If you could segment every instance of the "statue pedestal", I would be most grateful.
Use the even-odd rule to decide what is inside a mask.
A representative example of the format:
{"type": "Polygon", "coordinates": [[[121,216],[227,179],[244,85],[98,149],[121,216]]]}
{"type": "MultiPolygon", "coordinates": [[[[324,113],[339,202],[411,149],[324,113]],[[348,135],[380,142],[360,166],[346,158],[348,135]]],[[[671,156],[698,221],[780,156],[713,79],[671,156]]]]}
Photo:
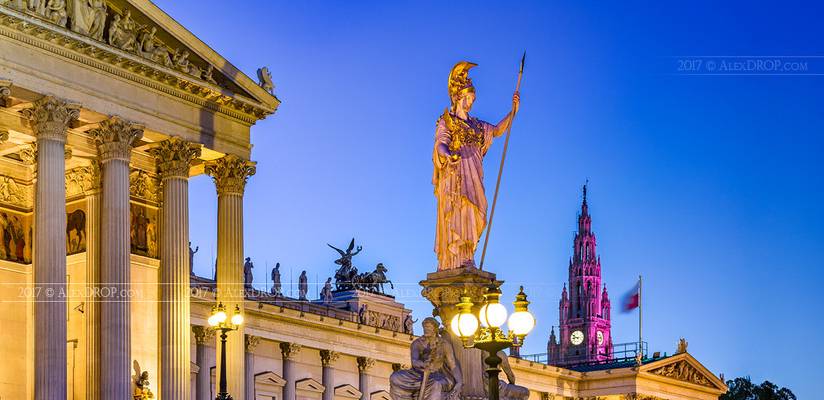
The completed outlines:
{"type": "Polygon", "coordinates": [[[467,267],[455,269],[439,271],[427,274],[427,279],[420,282],[423,289],[421,294],[433,304],[433,316],[440,317],[447,335],[450,339],[463,375],[462,400],[478,400],[487,398],[484,380],[485,365],[483,361],[483,353],[477,349],[465,349],[460,339],[450,333],[449,325],[453,316],[457,313],[456,305],[464,294],[470,297],[474,304],[473,311],[477,314],[483,301],[483,294],[486,287],[493,285],[498,287],[504,282],[497,279],[494,273],[467,267]]]}
{"type": "Polygon", "coordinates": [[[354,312],[358,313],[363,305],[366,305],[366,311],[364,317],[365,321],[357,321],[363,324],[399,332],[403,332],[403,323],[407,315],[411,313],[411,310],[407,309],[392,296],[354,289],[350,290],[334,291],[332,303],[337,307],[345,307],[354,312]]]}

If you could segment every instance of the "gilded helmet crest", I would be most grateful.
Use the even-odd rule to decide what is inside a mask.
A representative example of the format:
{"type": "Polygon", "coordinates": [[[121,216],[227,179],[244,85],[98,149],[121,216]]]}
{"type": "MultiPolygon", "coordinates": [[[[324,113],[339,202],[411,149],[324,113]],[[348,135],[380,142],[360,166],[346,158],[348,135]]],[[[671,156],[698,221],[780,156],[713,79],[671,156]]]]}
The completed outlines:
{"type": "Polygon", "coordinates": [[[453,111],[455,104],[462,94],[470,91],[474,92],[474,87],[471,79],[468,75],[470,69],[478,65],[467,61],[459,61],[452,69],[449,76],[448,89],[453,111]]]}

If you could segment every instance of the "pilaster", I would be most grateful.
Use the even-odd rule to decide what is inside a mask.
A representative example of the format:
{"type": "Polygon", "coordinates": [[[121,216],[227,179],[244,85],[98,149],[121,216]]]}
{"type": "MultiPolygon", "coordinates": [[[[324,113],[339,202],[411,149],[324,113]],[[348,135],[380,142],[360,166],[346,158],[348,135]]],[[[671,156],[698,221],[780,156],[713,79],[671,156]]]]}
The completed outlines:
{"type": "Polygon", "coordinates": [[[155,157],[162,184],[163,209],[161,214],[160,275],[161,300],[160,307],[160,386],[161,398],[167,400],[191,400],[190,373],[190,273],[188,246],[189,240],[189,212],[188,189],[189,168],[192,161],[200,155],[200,147],[182,140],[176,136],[160,143],[148,151],[155,157]]]}
{"type": "Polygon", "coordinates": [[[102,178],[100,279],[103,296],[100,302],[101,319],[100,348],[101,355],[100,370],[100,394],[103,399],[126,399],[131,395],[132,382],[130,304],[129,291],[130,287],[129,164],[133,142],[143,136],[143,126],[116,117],[112,117],[101,122],[99,127],[90,131],[92,138],[97,145],[102,165],[102,178]]]}
{"type": "Polygon", "coordinates": [[[36,159],[36,166],[39,176],[35,184],[34,275],[35,293],[34,304],[35,344],[35,382],[34,391],[35,399],[44,399],[66,398],[67,386],[66,363],[67,316],[66,303],[66,240],[65,187],[64,183],[65,163],[64,154],[67,131],[71,124],[79,115],[79,106],[50,96],[46,96],[34,102],[33,107],[23,110],[23,115],[28,121],[36,138],[39,155],[36,159]]]}

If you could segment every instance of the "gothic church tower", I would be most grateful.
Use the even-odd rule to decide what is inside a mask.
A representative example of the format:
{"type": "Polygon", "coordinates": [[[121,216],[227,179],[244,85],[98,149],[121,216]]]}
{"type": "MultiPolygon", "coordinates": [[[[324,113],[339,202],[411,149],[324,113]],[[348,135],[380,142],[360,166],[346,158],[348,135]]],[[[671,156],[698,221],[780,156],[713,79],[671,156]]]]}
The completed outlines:
{"type": "Polygon", "coordinates": [[[591,229],[591,217],[588,212],[587,197],[587,185],[583,186],[583,199],[573,246],[573,255],[569,263],[568,289],[565,283],[559,305],[559,335],[556,339],[553,327],[548,344],[549,364],[554,365],[565,366],[606,361],[611,360],[613,353],[613,345],[611,336],[610,303],[606,288],[601,286],[601,267],[600,258],[596,252],[596,238],[591,229]]]}

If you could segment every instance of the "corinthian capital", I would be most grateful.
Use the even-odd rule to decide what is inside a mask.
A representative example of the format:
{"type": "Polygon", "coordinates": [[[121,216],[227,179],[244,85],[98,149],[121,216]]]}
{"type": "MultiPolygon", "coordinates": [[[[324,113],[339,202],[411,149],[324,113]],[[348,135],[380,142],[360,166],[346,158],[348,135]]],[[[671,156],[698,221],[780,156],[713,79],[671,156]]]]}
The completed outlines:
{"type": "Polygon", "coordinates": [[[90,131],[92,138],[98,147],[102,161],[116,160],[130,161],[131,149],[134,141],[142,138],[144,125],[133,123],[116,116],[113,116],[108,119],[101,122],[99,127],[90,131]]]}
{"type": "Polygon", "coordinates": [[[79,115],[80,106],[52,96],[45,96],[34,102],[32,107],[21,111],[28,121],[32,129],[35,136],[40,140],[53,140],[62,142],[66,142],[66,133],[72,121],[77,119],[79,115]]]}
{"type": "Polygon", "coordinates": [[[370,358],[366,357],[357,357],[357,363],[359,372],[365,372],[367,371],[374,366],[375,363],[375,359],[370,358]]]}
{"type": "Polygon", "coordinates": [[[279,344],[282,355],[283,360],[291,360],[299,353],[301,349],[301,344],[286,342],[282,342],[279,344]]]}
{"type": "Polygon", "coordinates": [[[320,350],[320,354],[321,362],[323,367],[328,367],[332,365],[339,357],[340,353],[335,351],[329,350],[320,350]]]}
{"type": "Polygon", "coordinates": [[[246,334],[248,335],[245,335],[245,348],[246,352],[251,353],[253,353],[255,349],[258,345],[259,344],[261,339],[259,336],[250,335],[246,334]]]}
{"type": "Polygon", "coordinates": [[[215,334],[214,330],[209,327],[201,326],[193,326],[192,328],[195,335],[195,339],[197,344],[205,345],[211,342],[214,338],[215,334]]]}
{"type": "Polygon", "coordinates": [[[255,163],[250,161],[246,161],[235,155],[227,155],[221,158],[211,161],[207,164],[205,170],[214,180],[218,194],[235,194],[242,195],[247,181],[248,177],[254,175],[256,171],[255,163]]]}
{"type": "Polygon", "coordinates": [[[184,178],[188,178],[190,165],[193,160],[200,156],[201,152],[200,146],[183,140],[177,137],[171,137],[170,139],[160,142],[157,147],[150,149],[149,153],[155,157],[158,169],[163,178],[171,177],[184,178]]]}
{"type": "Polygon", "coordinates": [[[11,88],[11,81],[5,80],[0,79],[0,107],[10,107],[11,105],[10,93],[11,93],[10,86],[11,88]]]}

